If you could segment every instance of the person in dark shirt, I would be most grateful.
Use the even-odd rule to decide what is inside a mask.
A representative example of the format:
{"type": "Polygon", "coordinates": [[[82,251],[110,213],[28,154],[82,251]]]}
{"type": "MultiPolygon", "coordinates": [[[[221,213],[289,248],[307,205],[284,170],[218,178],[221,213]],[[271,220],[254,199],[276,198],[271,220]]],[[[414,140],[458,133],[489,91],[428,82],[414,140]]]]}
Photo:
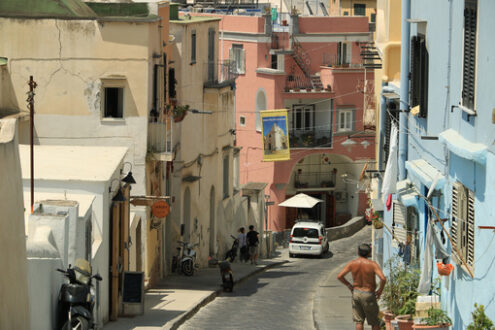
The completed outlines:
{"type": "Polygon", "coordinates": [[[246,236],[248,248],[249,248],[249,257],[250,255],[251,264],[257,264],[258,251],[259,237],[259,233],[254,230],[254,226],[250,224],[249,229],[249,231],[246,236]]]}

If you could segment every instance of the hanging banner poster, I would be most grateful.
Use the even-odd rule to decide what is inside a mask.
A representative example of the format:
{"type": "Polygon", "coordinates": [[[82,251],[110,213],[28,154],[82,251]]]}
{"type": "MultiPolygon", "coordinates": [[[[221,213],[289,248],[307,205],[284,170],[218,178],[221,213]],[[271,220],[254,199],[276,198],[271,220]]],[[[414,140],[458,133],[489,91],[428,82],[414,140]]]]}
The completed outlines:
{"type": "Polygon", "coordinates": [[[281,110],[268,110],[260,112],[262,125],[263,147],[263,161],[274,161],[289,160],[290,158],[289,140],[287,124],[287,112],[286,108],[281,110]]]}

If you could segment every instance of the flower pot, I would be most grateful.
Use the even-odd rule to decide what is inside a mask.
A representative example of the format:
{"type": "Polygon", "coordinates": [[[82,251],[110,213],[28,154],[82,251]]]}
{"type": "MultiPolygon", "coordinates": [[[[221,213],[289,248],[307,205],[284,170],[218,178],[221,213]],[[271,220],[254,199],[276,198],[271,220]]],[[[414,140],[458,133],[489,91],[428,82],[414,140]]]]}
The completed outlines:
{"type": "Polygon", "coordinates": [[[411,327],[414,329],[432,329],[445,330],[449,330],[450,328],[450,324],[434,325],[425,325],[415,324],[411,327]]]}
{"type": "Polygon", "coordinates": [[[412,330],[413,328],[414,322],[411,318],[411,315],[407,314],[408,315],[400,315],[395,318],[398,324],[399,330],[412,330]]]}
{"type": "Polygon", "coordinates": [[[383,313],[383,319],[386,325],[386,330],[394,330],[392,326],[391,322],[395,317],[396,316],[392,313],[386,311],[384,312],[383,313]]]}
{"type": "Polygon", "coordinates": [[[378,220],[373,220],[373,225],[375,229],[379,229],[383,228],[383,222],[382,222],[378,220]]]}
{"type": "Polygon", "coordinates": [[[455,268],[452,264],[444,264],[440,262],[441,263],[437,263],[437,267],[438,273],[439,275],[446,276],[450,275],[451,271],[455,268]]]}
{"type": "Polygon", "coordinates": [[[182,121],[186,115],[188,113],[185,111],[179,115],[172,117],[174,118],[174,122],[177,123],[182,121]]]}

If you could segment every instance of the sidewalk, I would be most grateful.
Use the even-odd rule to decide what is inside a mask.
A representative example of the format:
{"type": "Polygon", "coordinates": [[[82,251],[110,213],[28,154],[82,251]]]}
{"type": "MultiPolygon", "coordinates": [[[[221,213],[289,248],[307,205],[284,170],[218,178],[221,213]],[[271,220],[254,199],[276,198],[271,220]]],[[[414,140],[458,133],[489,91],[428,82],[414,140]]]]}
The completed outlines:
{"type": "MultiPolygon", "coordinates": [[[[222,291],[220,273],[219,268],[204,268],[196,271],[194,275],[190,277],[174,274],[167,277],[155,287],[145,292],[145,310],[144,315],[132,317],[119,317],[118,321],[109,322],[102,328],[106,330],[141,330],[175,329],[189,318],[201,307],[212,300],[222,291]]],[[[243,263],[235,262],[231,264],[236,284],[253,275],[271,267],[287,262],[288,258],[288,249],[277,250],[278,257],[260,260],[256,266],[249,263],[243,263]]]]}

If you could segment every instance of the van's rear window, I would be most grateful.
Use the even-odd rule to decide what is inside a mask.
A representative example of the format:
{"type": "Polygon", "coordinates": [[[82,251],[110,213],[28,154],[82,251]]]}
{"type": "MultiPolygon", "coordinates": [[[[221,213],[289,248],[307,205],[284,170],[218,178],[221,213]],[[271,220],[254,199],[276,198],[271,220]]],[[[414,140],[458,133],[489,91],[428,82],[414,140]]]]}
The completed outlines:
{"type": "Polygon", "coordinates": [[[293,233],[293,237],[303,237],[314,238],[318,238],[319,234],[318,233],[318,229],[310,228],[294,228],[293,233]]]}

